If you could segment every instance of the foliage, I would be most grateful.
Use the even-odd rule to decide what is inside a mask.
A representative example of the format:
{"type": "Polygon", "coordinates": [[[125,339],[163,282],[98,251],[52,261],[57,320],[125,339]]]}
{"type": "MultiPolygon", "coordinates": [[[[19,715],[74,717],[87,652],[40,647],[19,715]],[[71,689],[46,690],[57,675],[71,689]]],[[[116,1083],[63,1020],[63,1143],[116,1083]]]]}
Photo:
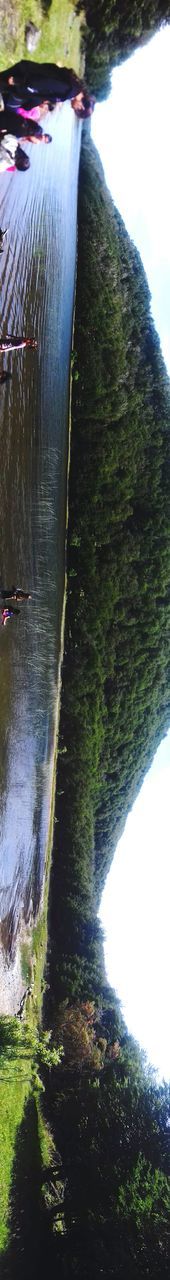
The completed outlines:
{"type": "Polygon", "coordinates": [[[9,1235],[9,1209],[13,1168],[15,1157],[16,1145],[28,1098],[34,1096],[38,1114],[40,1148],[42,1144],[43,1155],[48,1152],[48,1164],[50,1157],[50,1150],[52,1150],[52,1142],[40,1113],[39,1106],[39,1096],[44,1087],[42,1080],[44,1066],[49,1070],[56,1068],[61,1060],[62,1052],[61,1048],[56,1049],[51,1040],[51,1032],[45,1031],[39,1034],[37,1029],[29,1026],[27,1022],[21,1024],[16,1018],[0,1018],[0,1145],[1,1157],[0,1180],[0,1253],[6,1245],[9,1235]]]}
{"type": "MultiPolygon", "coordinates": [[[[113,1280],[161,1280],[169,1274],[170,1155],[169,1150],[170,1089],[157,1086],[132,1038],[128,1036],[117,999],[107,987],[104,973],[101,930],[96,915],[96,905],[114,846],[155,749],[169,721],[168,678],[169,646],[169,385],[150,313],[148,288],[141,262],[105,189],[102,170],[91,147],[86,143],[82,156],[79,199],[79,247],[75,336],[77,378],[73,380],[73,415],[68,543],[68,588],[53,869],[51,885],[50,928],[52,955],[48,962],[53,991],[48,993],[59,1044],[65,1036],[65,1059],[60,1056],[46,1033],[38,1037],[33,1020],[28,1056],[22,1040],[23,1085],[29,1094],[22,1127],[15,1100],[16,1130],[12,1114],[8,1171],[8,1196],[13,1162],[15,1198],[8,1274],[11,1280],[33,1278],[48,1267],[50,1274],[84,1279],[113,1276],[113,1280]],[[44,1087],[43,1101],[55,1142],[44,1178],[40,1155],[39,1090],[44,1087]],[[70,1002],[56,1015],[56,1001],[66,998],[70,1002]]],[[[8,1052],[2,1029],[6,1089],[8,1052]]],[[[34,942],[40,950],[39,932],[34,942]]]]}
{"type": "Polygon", "coordinates": [[[149,291],[142,264],[106,189],[101,165],[91,144],[85,140],[81,159],[79,201],[79,245],[75,331],[76,364],[79,374],[78,384],[73,383],[68,543],[68,584],[62,689],[54,847],[50,902],[50,929],[53,956],[49,961],[53,1006],[62,999],[99,999],[105,983],[102,953],[102,935],[95,911],[118,838],[156,749],[169,724],[170,711],[168,677],[169,655],[169,447],[170,387],[150,311],[149,291]]]}
{"type": "MultiPolygon", "coordinates": [[[[67,1001],[57,1016],[58,1035],[65,1037],[65,1057],[59,1059],[57,1069],[53,1061],[49,1076],[44,1066],[45,1104],[54,1136],[52,1141],[49,1127],[44,1122],[38,1105],[31,1095],[26,1107],[23,1123],[18,1135],[11,1204],[12,1222],[12,1237],[3,1274],[9,1280],[28,1280],[30,1273],[33,1279],[48,1266],[51,1275],[59,1273],[63,1280],[69,1276],[84,1277],[91,1273],[96,1280],[100,1272],[117,1280],[124,1280],[125,1274],[131,1280],[154,1280],[169,1275],[170,1152],[169,1126],[170,1114],[170,1088],[165,1085],[158,1087],[151,1072],[147,1071],[142,1056],[127,1032],[115,997],[112,1008],[105,1003],[99,1010],[91,1000],[69,1008],[67,1001]],[[88,1052],[84,1054],[84,1030],[89,1040],[88,1052]],[[115,1041],[115,1028],[119,1023],[119,1040],[115,1041]]],[[[48,1036],[45,1040],[48,1050],[48,1036]]]]}
{"type": "Polygon", "coordinates": [[[17,1131],[22,1119],[25,1102],[29,1094],[31,1075],[31,1068],[29,1050],[27,1039],[23,1030],[15,1019],[0,1019],[0,1150],[1,1154],[0,1169],[0,1252],[6,1243],[8,1235],[9,1194],[17,1131]]]}
{"type": "MultiPolygon", "coordinates": [[[[68,543],[68,584],[56,802],[56,818],[50,902],[49,1004],[58,1040],[63,1039],[65,1055],[54,1084],[51,1073],[50,1122],[61,1154],[64,1197],[61,1238],[56,1236],[52,1264],[63,1277],[113,1276],[113,1280],[160,1280],[169,1273],[170,1156],[169,1125],[169,1087],[157,1085],[138,1047],[127,1032],[118,1000],[106,984],[102,955],[102,934],[96,915],[96,905],[113,851],[129,808],[169,720],[168,664],[169,588],[169,431],[170,397],[169,383],[151,316],[149,292],[141,261],[105,188],[101,166],[86,137],[81,158],[79,200],[79,244],[75,336],[77,382],[73,381],[68,543]],[[59,999],[66,1003],[55,1013],[59,999]],[[93,1062],[93,1047],[98,1053],[93,1062]]],[[[50,1209],[54,1240],[55,1193],[50,1209]]]]}
{"type": "Polygon", "coordinates": [[[86,63],[87,75],[90,84],[94,89],[98,98],[106,97],[111,87],[111,71],[115,65],[133,53],[134,50],[154,35],[161,25],[170,20],[170,5],[169,0],[143,0],[139,5],[138,0],[96,0],[83,0],[87,26],[85,32],[86,63]]]}
{"type": "MultiPolygon", "coordinates": [[[[95,1025],[95,1021],[96,1015],[94,1002],[87,1001],[76,1005],[65,1007],[60,1006],[57,1013],[56,1024],[56,1035],[63,1044],[65,1064],[73,1068],[77,1067],[80,1069],[89,1065],[91,1070],[101,1070],[103,1066],[105,1055],[107,1048],[107,1039],[98,1035],[95,1025]]],[[[115,1045],[112,1046],[113,1052],[113,1056],[116,1056],[118,1051],[118,1043],[117,1041],[115,1055],[115,1045]]]]}

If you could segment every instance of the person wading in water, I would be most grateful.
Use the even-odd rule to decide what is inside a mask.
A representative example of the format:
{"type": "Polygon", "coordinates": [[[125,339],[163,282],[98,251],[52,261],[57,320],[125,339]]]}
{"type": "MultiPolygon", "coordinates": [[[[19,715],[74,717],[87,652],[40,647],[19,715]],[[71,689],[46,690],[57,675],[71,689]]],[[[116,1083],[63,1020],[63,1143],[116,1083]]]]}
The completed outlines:
{"type": "Polygon", "coordinates": [[[12,584],[11,588],[0,588],[0,594],[2,599],[7,601],[9,600],[13,600],[23,602],[31,599],[32,598],[30,593],[26,592],[22,589],[20,588],[16,588],[16,586],[12,584]]]}
{"type": "Polygon", "coordinates": [[[19,609],[14,610],[11,606],[10,608],[3,607],[1,611],[1,625],[5,627],[6,624],[11,618],[19,615],[20,611],[19,609]]]}
{"type": "Polygon", "coordinates": [[[0,341],[0,351],[3,352],[9,351],[26,348],[28,347],[32,349],[37,348],[37,340],[29,338],[24,339],[23,337],[18,337],[10,335],[6,335],[4,339],[0,341]]]}

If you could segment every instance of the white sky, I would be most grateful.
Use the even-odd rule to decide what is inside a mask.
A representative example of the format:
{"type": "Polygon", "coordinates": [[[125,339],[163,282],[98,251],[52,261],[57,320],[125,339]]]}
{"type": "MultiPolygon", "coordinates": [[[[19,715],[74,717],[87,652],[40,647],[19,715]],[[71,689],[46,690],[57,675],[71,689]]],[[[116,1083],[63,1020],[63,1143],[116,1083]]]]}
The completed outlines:
{"type": "Polygon", "coordinates": [[[96,106],[92,123],[92,136],[101,156],[107,182],[114,200],[122,214],[128,231],[139,249],[148,279],[152,298],[152,307],[156,325],[160,335],[163,354],[170,373],[170,144],[170,25],[161,31],[144,47],[114,71],[112,79],[112,93],[106,102],[96,106]]]}
{"type": "MultiPolygon", "coordinates": [[[[129,1029],[147,1052],[150,1061],[166,1079],[170,1079],[170,1026],[169,1003],[170,967],[170,847],[169,797],[170,785],[170,730],[158,751],[125,827],[124,835],[118,845],[102,898],[101,915],[106,937],[105,955],[108,978],[119,994],[129,1029]]],[[[96,107],[92,124],[92,136],[101,156],[107,182],[114,200],[122,215],[130,235],[139,249],[148,279],[152,300],[152,309],[167,367],[170,374],[170,151],[169,147],[170,125],[170,25],[156,35],[153,40],[114,72],[112,93],[106,102],[96,107]]]]}
{"type": "Polygon", "coordinates": [[[170,765],[170,730],[157,752],[151,769],[146,778],[137,800],[127,820],[124,833],[118,845],[102,898],[101,915],[106,937],[105,955],[108,978],[119,994],[128,1028],[147,1052],[149,1060],[165,1078],[170,1079],[170,1028],[169,1005],[170,951],[170,840],[169,817],[170,765]]]}

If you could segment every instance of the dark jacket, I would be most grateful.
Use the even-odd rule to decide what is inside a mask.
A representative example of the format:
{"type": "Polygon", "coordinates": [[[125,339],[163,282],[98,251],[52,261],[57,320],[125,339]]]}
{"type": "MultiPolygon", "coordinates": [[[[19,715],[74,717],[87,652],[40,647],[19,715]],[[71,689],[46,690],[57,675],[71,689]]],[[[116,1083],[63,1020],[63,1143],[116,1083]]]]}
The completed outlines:
{"type": "Polygon", "coordinates": [[[7,97],[9,105],[10,95],[14,105],[15,95],[18,104],[28,108],[44,100],[55,100],[64,101],[73,97],[82,90],[83,84],[72,69],[63,67],[59,67],[54,63],[38,63],[25,60],[21,61],[0,74],[0,87],[2,91],[7,97]],[[14,82],[14,86],[9,86],[8,81],[10,76],[13,76],[14,82]]]}
{"type": "Polygon", "coordinates": [[[17,114],[16,111],[5,107],[4,111],[0,111],[0,136],[3,142],[3,133],[12,134],[18,139],[29,137],[29,135],[40,137],[42,136],[42,128],[37,122],[32,119],[28,120],[17,114]]]}

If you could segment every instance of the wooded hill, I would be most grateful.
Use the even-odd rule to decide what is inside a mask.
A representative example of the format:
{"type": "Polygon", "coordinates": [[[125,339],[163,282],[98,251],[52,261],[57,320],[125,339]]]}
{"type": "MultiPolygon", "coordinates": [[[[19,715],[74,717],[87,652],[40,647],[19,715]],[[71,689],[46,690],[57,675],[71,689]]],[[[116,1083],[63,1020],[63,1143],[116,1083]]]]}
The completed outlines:
{"type": "Polygon", "coordinates": [[[95,912],[113,850],[149,762],[170,720],[169,692],[169,455],[170,387],[151,315],[148,287],[141,261],[107,192],[100,162],[89,140],[85,138],[81,158],[79,194],[79,239],[73,375],[72,433],[69,495],[68,580],[53,858],[50,898],[50,946],[46,1006],[56,1045],[64,1044],[64,1057],[58,1067],[43,1068],[45,1115],[52,1129],[54,1141],[52,1163],[43,1171],[33,1096],[26,1109],[16,1152],[11,1199],[11,1241],[1,1269],[4,1280],[35,1280],[38,1274],[77,1279],[110,1280],[161,1280],[169,1275],[170,1167],[170,1094],[168,1086],[157,1086],[125,1026],[117,998],[107,987],[104,971],[101,932],[95,912]]]}
{"type": "MultiPolygon", "coordinates": [[[[56,1076],[52,1070],[46,1091],[46,1110],[56,1143],[56,1166],[45,1191],[48,1222],[46,1250],[53,1274],[57,1264],[62,1277],[111,1277],[115,1280],[160,1280],[169,1273],[170,1153],[169,1134],[169,1088],[157,1086],[153,1077],[146,1074],[139,1049],[128,1034],[115,994],[107,987],[103,961],[102,934],[95,912],[117,839],[153,754],[170,721],[169,682],[170,640],[169,467],[170,386],[151,315],[149,291],[141,260],[107,191],[99,158],[86,134],[81,155],[78,220],[79,229],[73,386],[71,458],[69,491],[68,582],[56,801],[56,818],[50,900],[50,947],[46,1007],[58,1044],[63,1043],[65,1056],[56,1076]]],[[[46,1220],[43,1214],[43,1254],[45,1259],[46,1220]]]]}
{"type": "Polygon", "coordinates": [[[66,616],[66,637],[62,690],[58,801],[61,831],[64,823],[64,849],[61,853],[64,898],[67,881],[75,912],[79,888],[86,921],[91,913],[91,897],[94,878],[98,901],[124,823],[157,747],[170,722],[169,670],[170,648],[170,559],[169,536],[170,500],[170,385],[151,314],[148,285],[139,254],[130,239],[106,188],[101,164],[92,143],[86,138],[82,149],[79,192],[79,232],[73,396],[73,415],[69,502],[68,559],[68,596],[66,616]]]}
{"type": "Polygon", "coordinates": [[[170,20],[170,5],[169,0],[140,0],[110,0],[91,0],[84,0],[83,8],[85,12],[87,26],[85,31],[86,69],[87,80],[96,93],[98,98],[105,97],[110,89],[110,77],[113,67],[132,54],[134,50],[154,35],[161,25],[170,20]]]}

